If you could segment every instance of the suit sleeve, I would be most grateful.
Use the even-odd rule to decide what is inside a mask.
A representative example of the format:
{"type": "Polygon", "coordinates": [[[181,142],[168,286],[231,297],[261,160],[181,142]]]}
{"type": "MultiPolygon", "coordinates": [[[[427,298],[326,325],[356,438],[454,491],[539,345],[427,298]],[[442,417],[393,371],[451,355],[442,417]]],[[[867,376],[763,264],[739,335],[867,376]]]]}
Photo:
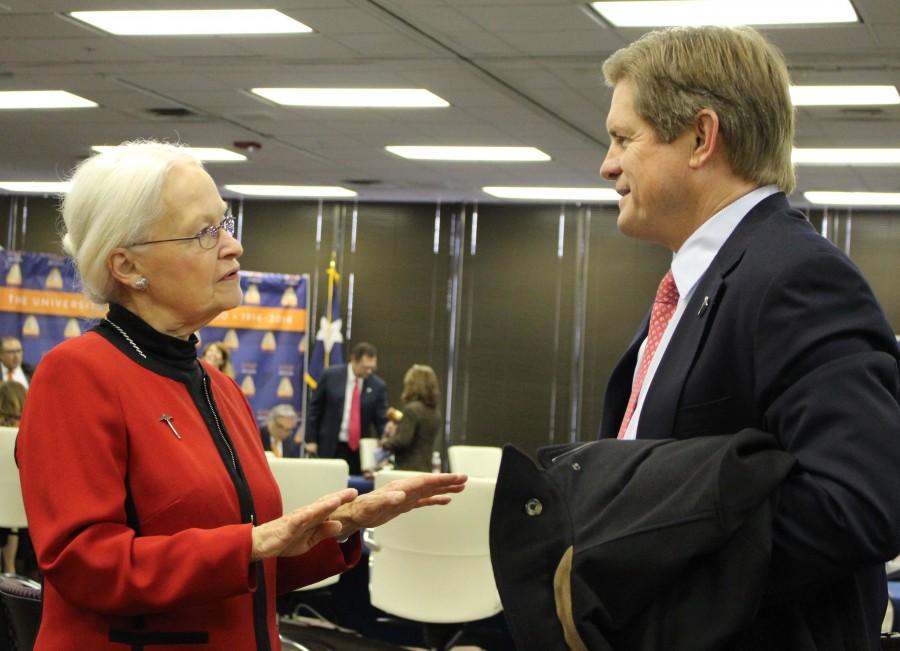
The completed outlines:
{"type": "Polygon", "coordinates": [[[900,419],[896,342],[871,291],[852,262],[830,252],[799,262],[774,279],[765,293],[755,330],[755,391],[764,415],[766,429],[776,435],[784,449],[797,456],[797,468],[782,486],[774,524],[773,589],[789,589],[893,558],[900,547],[900,419]]]}
{"type": "Polygon", "coordinates": [[[208,529],[186,529],[172,535],[139,536],[128,523],[127,462],[128,449],[122,405],[113,371],[84,356],[52,351],[45,356],[30,388],[17,442],[17,456],[29,528],[41,570],[65,599],[106,615],[129,615],[158,612],[246,593],[252,589],[250,576],[251,524],[237,524],[208,529]]]}
{"type": "Polygon", "coordinates": [[[387,414],[388,409],[386,385],[383,381],[379,381],[378,387],[376,393],[376,399],[374,415],[374,420],[377,433],[380,438],[383,434],[388,418],[387,414]]]}

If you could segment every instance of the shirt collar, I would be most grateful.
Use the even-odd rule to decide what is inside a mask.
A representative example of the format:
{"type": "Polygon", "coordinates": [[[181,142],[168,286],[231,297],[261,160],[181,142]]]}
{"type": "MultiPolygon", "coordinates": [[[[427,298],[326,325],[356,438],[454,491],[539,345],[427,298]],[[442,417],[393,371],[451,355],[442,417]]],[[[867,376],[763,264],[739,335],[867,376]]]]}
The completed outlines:
{"type": "Polygon", "coordinates": [[[691,293],[699,280],[706,271],[720,249],[747,213],[762,200],[778,192],[776,185],[768,185],[753,190],[734,201],[716,213],[691,234],[678,251],[673,255],[672,272],[680,296],[686,299],[691,293]]]}

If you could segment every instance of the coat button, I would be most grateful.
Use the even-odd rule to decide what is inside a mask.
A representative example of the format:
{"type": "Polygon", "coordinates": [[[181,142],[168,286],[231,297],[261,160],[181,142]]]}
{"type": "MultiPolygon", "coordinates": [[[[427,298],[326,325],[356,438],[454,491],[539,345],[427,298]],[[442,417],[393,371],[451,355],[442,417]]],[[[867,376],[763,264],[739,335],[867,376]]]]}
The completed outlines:
{"type": "Polygon", "coordinates": [[[541,515],[543,509],[542,504],[539,500],[535,498],[531,498],[526,502],[525,507],[525,513],[529,516],[537,516],[541,515]]]}

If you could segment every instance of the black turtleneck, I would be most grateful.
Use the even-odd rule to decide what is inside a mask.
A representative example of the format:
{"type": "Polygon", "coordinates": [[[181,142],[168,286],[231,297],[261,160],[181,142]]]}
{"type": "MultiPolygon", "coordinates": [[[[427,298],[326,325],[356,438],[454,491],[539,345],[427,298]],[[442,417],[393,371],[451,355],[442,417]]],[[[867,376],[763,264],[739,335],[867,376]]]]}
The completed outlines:
{"type": "MultiPolygon", "coordinates": [[[[197,337],[193,334],[185,340],[160,333],[139,317],[121,305],[111,303],[108,314],[92,331],[104,338],[129,358],[150,371],[184,384],[203,419],[234,485],[240,505],[242,522],[255,524],[255,512],[251,493],[235,449],[215,402],[209,377],[197,358],[197,337]]],[[[254,595],[254,616],[258,649],[268,649],[267,616],[265,581],[261,563],[256,563],[257,590],[254,595]]],[[[130,523],[139,534],[136,517],[130,523]]]]}

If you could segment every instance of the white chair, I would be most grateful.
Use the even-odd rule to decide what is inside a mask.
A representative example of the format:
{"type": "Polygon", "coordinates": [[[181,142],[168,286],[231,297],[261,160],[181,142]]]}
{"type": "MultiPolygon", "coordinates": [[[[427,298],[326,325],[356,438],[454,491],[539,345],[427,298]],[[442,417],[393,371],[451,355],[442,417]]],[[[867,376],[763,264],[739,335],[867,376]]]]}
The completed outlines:
{"type": "MultiPolygon", "coordinates": [[[[273,456],[267,458],[271,469],[282,495],[283,511],[287,513],[295,509],[309,504],[324,495],[347,488],[349,469],[347,462],[342,459],[277,458],[273,456]]],[[[309,590],[328,586],[338,582],[340,575],[337,574],[300,589],[309,590]]]]}
{"type": "Polygon", "coordinates": [[[449,467],[451,472],[465,473],[471,477],[497,478],[503,449],[499,447],[483,446],[453,445],[448,447],[449,467]]]}
{"type": "MultiPolygon", "coordinates": [[[[464,491],[453,495],[450,505],[416,509],[372,530],[367,537],[367,544],[370,548],[369,591],[372,605],[394,616],[427,624],[460,624],[488,618],[500,612],[502,608],[491,565],[488,534],[491,510],[496,480],[484,478],[470,478],[464,491]]],[[[408,477],[419,473],[392,470],[375,473],[376,489],[395,479],[408,477]]]]}
{"type": "Polygon", "coordinates": [[[17,428],[11,427],[0,427],[0,527],[9,528],[27,528],[27,523],[22,496],[19,474],[15,461],[14,452],[17,433],[17,428]]]}
{"type": "Polygon", "coordinates": [[[359,442],[359,450],[361,470],[364,472],[369,471],[374,471],[376,466],[376,449],[378,445],[378,439],[370,437],[362,437],[359,442]]]}

